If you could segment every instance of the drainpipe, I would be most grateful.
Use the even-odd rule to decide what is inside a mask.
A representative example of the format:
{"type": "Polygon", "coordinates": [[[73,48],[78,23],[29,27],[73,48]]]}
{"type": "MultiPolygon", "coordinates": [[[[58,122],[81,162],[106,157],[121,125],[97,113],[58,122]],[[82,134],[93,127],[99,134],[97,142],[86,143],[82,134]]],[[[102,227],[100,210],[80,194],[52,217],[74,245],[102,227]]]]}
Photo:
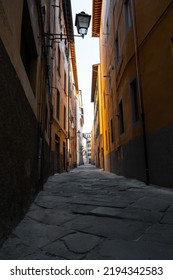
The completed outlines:
{"type": "Polygon", "coordinates": [[[136,71],[137,73],[137,83],[139,99],[139,103],[141,116],[142,125],[143,137],[144,149],[145,167],[146,181],[146,185],[149,185],[150,183],[149,165],[148,160],[148,152],[146,134],[145,117],[144,113],[143,98],[142,85],[140,67],[139,49],[138,44],[138,35],[137,28],[136,17],[135,0],[131,0],[132,11],[133,25],[134,40],[135,52],[136,71]]]}
{"type": "MultiPolygon", "coordinates": [[[[68,82],[67,99],[67,129],[66,146],[66,170],[67,172],[70,171],[71,166],[70,165],[70,152],[69,154],[70,147],[70,143],[71,145],[70,140],[71,142],[70,137],[70,122],[69,118],[70,114],[70,98],[71,90],[70,83],[71,85],[70,68],[71,64],[70,63],[70,59],[68,56],[68,82]]],[[[69,51],[70,53],[70,44],[68,44],[69,51]]]]}

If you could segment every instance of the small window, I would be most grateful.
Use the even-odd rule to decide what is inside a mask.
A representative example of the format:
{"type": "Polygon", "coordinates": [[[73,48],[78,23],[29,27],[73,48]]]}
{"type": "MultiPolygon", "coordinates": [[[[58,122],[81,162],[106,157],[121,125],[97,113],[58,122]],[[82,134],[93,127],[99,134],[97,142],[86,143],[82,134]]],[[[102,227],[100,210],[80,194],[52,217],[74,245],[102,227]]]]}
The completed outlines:
{"type": "Polygon", "coordinates": [[[106,108],[106,95],[105,90],[103,94],[104,98],[104,108],[106,108]]]}
{"type": "Polygon", "coordinates": [[[59,121],[60,111],[60,93],[58,89],[57,88],[57,92],[56,103],[56,117],[59,121]]]}
{"type": "Polygon", "coordinates": [[[41,8],[42,18],[43,18],[43,22],[45,25],[46,12],[46,5],[43,5],[41,8]]]}
{"type": "Polygon", "coordinates": [[[45,129],[47,133],[48,130],[48,109],[46,105],[45,116],[45,129]]]}
{"type": "Polygon", "coordinates": [[[117,33],[115,41],[115,65],[118,66],[119,62],[120,53],[119,48],[119,42],[118,33],[117,33]]]}
{"type": "Polygon", "coordinates": [[[35,96],[36,86],[37,66],[37,53],[35,41],[30,17],[28,5],[26,0],[25,0],[23,5],[23,9],[22,22],[21,36],[20,53],[23,64],[25,68],[26,73],[30,82],[34,94],[35,96]]]}
{"type": "Polygon", "coordinates": [[[108,150],[108,142],[107,133],[107,129],[105,132],[105,142],[106,150],[108,150]]]}
{"type": "Polygon", "coordinates": [[[61,60],[61,53],[59,45],[58,48],[58,64],[57,69],[60,76],[60,72],[61,60]]]}
{"type": "Polygon", "coordinates": [[[130,1],[128,0],[124,0],[124,8],[125,24],[126,31],[127,33],[132,25],[132,15],[130,1]]]}
{"type": "Polygon", "coordinates": [[[106,27],[106,33],[107,39],[108,41],[109,33],[109,23],[107,18],[106,27]]]}
{"type": "Polygon", "coordinates": [[[109,66],[108,71],[108,94],[111,94],[112,87],[111,78],[111,66],[109,66]]]}
{"type": "Polygon", "coordinates": [[[171,39],[171,46],[172,56],[173,58],[173,36],[171,39]]]}
{"type": "Polygon", "coordinates": [[[66,129],[66,107],[64,105],[64,129],[66,129]]]}
{"type": "Polygon", "coordinates": [[[137,86],[137,82],[136,77],[130,84],[130,90],[131,102],[132,118],[133,123],[134,123],[138,122],[140,117],[139,106],[138,93],[137,86]]]}
{"type": "Polygon", "coordinates": [[[62,12],[61,7],[60,5],[58,11],[59,9],[59,24],[61,30],[62,28],[62,12]]]}
{"type": "Polygon", "coordinates": [[[114,129],[113,124],[113,120],[112,118],[110,123],[111,127],[111,140],[113,144],[114,141],[114,129]]]}
{"type": "Polygon", "coordinates": [[[124,132],[124,119],[123,110],[123,106],[122,99],[119,104],[119,130],[120,134],[123,134],[124,132]]]}
{"type": "Polygon", "coordinates": [[[64,90],[66,94],[66,82],[67,78],[66,77],[66,71],[64,71],[64,90]]]}

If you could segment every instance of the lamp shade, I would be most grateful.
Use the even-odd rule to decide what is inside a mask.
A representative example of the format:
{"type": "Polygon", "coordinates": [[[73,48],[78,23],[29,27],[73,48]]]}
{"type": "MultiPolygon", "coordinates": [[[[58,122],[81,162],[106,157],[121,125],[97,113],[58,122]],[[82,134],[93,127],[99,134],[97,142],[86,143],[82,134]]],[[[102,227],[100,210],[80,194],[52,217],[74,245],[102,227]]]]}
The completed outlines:
{"type": "Polygon", "coordinates": [[[86,12],[82,12],[78,14],[76,14],[75,26],[77,27],[78,34],[82,35],[83,38],[85,34],[86,35],[90,24],[91,16],[85,13],[86,12]]]}

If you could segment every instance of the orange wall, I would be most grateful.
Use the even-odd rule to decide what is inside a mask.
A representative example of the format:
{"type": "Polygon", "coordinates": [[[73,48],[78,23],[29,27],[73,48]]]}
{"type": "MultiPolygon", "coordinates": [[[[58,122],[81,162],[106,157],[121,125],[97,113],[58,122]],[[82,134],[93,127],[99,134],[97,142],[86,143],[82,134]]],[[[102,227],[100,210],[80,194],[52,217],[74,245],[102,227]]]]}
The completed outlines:
{"type": "MultiPolygon", "coordinates": [[[[103,7],[101,23],[100,41],[101,61],[101,66],[103,110],[103,117],[104,139],[106,130],[108,133],[108,151],[104,146],[105,154],[106,154],[133,138],[142,134],[141,124],[133,125],[132,120],[130,93],[130,82],[136,77],[136,72],[133,29],[132,27],[126,35],[124,22],[123,1],[118,1],[114,10],[110,7],[110,11],[106,1],[103,1],[103,7]],[[122,97],[124,109],[124,119],[125,133],[119,136],[119,128],[117,115],[118,113],[118,104],[122,97]],[[115,64],[115,35],[118,31],[119,36],[120,60],[118,67],[115,64]],[[114,122],[115,141],[111,144],[110,137],[110,119],[113,118],[114,122]],[[108,70],[110,66],[111,86],[111,93],[108,92],[108,76],[108,70]],[[107,19],[108,17],[109,31],[110,32],[106,33],[107,19]]],[[[164,16],[164,12],[172,1],[155,1],[145,0],[147,1],[137,0],[136,4],[138,37],[140,48],[139,47],[142,84],[142,89],[144,104],[144,109],[146,121],[146,128],[148,132],[155,131],[163,127],[173,125],[172,111],[173,97],[173,82],[172,78],[173,68],[173,43],[170,38],[173,38],[173,5],[169,7],[169,11],[164,16]]]]}

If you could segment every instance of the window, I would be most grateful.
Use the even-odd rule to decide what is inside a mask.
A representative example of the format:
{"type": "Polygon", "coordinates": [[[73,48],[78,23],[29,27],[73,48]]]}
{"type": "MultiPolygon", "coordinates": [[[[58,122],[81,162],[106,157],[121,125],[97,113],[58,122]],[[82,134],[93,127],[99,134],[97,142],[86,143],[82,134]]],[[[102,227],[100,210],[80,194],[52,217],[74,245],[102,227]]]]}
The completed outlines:
{"type": "Polygon", "coordinates": [[[59,45],[58,48],[58,64],[57,69],[60,76],[60,72],[61,58],[61,53],[59,45]]]}
{"type": "Polygon", "coordinates": [[[130,90],[131,102],[132,118],[133,123],[135,123],[139,121],[140,114],[139,111],[139,104],[138,95],[137,86],[137,82],[136,77],[130,84],[130,90]]]}
{"type": "Polygon", "coordinates": [[[104,100],[104,108],[106,108],[106,95],[105,90],[103,94],[104,100]]]}
{"type": "Polygon", "coordinates": [[[66,71],[64,71],[64,90],[66,94],[66,82],[67,78],[66,77],[66,71]]]}
{"type": "Polygon", "coordinates": [[[56,103],[56,117],[59,121],[60,111],[60,93],[58,89],[57,88],[57,92],[56,103]]]}
{"type": "Polygon", "coordinates": [[[64,129],[66,129],[66,107],[64,105],[64,129]]]}
{"type": "Polygon", "coordinates": [[[106,27],[106,33],[107,39],[108,41],[109,33],[109,23],[107,18],[106,27]]]}
{"type": "Polygon", "coordinates": [[[47,133],[48,130],[48,110],[46,105],[45,116],[45,129],[47,133]]]}
{"type": "Polygon", "coordinates": [[[127,33],[132,25],[132,16],[130,2],[129,0],[124,0],[124,9],[125,25],[126,31],[127,33]]]}
{"type": "Polygon", "coordinates": [[[69,48],[68,43],[65,47],[65,54],[68,61],[69,58],[69,48]]]}
{"type": "Polygon", "coordinates": [[[63,169],[66,170],[66,146],[64,141],[63,144],[63,169]]]}
{"type": "Polygon", "coordinates": [[[124,132],[124,121],[123,110],[123,106],[122,99],[119,104],[119,130],[120,134],[123,134],[124,132]]]}
{"type": "Polygon", "coordinates": [[[115,65],[118,66],[119,62],[120,51],[119,50],[119,44],[118,33],[117,33],[115,41],[115,65]]]}
{"type": "Polygon", "coordinates": [[[60,5],[58,11],[59,9],[59,24],[61,30],[62,28],[62,14],[61,7],[60,5]]]}
{"type": "Polygon", "coordinates": [[[112,87],[111,86],[111,66],[109,66],[108,71],[108,94],[111,94],[112,87]]]}
{"type": "Polygon", "coordinates": [[[172,56],[173,58],[173,36],[171,39],[171,46],[172,56]]]}
{"type": "Polygon", "coordinates": [[[105,142],[106,150],[108,150],[108,144],[107,133],[107,129],[105,132],[105,142]]]}
{"type": "Polygon", "coordinates": [[[111,129],[111,140],[113,144],[114,141],[114,131],[113,124],[113,120],[112,118],[110,123],[111,129]]]}
{"type": "Polygon", "coordinates": [[[46,10],[46,5],[43,5],[41,8],[42,16],[43,20],[43,24],[45,24],[46,10]]]}
{"type": "Polygon", "coordinates": [[[36,86],[37,66],[37,52],[31,23],[29,11],[27,1],[25,0],[23,6],[23,10],[21,38],[20,53],[23,64],[32,88],[33,90],[34,96],[35,94],[36,86]]]}

